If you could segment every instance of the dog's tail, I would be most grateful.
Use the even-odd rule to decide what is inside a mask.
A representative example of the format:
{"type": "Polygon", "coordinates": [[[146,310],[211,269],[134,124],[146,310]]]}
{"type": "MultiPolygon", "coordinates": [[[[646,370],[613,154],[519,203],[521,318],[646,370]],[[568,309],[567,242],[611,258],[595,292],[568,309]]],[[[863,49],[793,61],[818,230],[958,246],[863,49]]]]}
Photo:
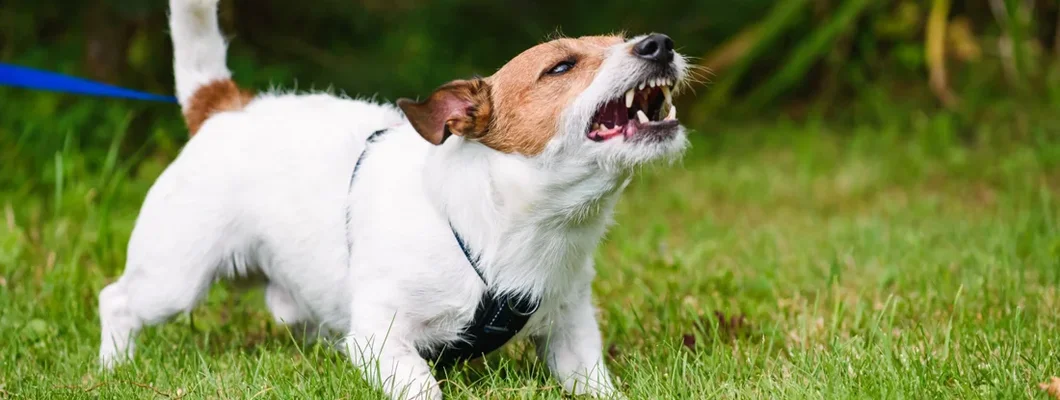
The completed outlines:
{"type": "Polygon", "coordinates": [[[176,84],[176,93],[191,135],[195,134],[204,122],[215,113],[241,109],[252,99],[253,95],[238,88],[231,78],[231,74],[226,65],[226,43],[218,23],[217,12],[218,0],[170,0],[170,12],[169,21],[174,50],[174,72],[176,84]]]}

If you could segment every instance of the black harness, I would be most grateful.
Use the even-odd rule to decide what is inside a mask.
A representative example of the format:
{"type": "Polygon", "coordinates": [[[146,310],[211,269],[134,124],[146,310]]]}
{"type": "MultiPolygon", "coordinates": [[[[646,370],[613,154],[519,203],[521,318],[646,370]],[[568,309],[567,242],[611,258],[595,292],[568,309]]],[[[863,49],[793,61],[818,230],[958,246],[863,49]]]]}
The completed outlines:
{"type": "MultiPolygon", "coordinates": [[[[433,349],[421,349],[420,354],[424,359],[435,361],[435,367],[446,368],[463,361],[472,360],[488,354],[501,347],[513,338],[524,326],[540,305],[540,301],[518,294],[498,293],[491,289],[479,265],[480,257],[475,257],[467,244],[450,223],[451,232],[472,268],[487,287],[479,302],[473,320],[460,332],[461,340],[443,345],[433,349]]],[[[376,141],[386,130],[373,132],[367,139],[365,147],[355,165],[350,181],[351,189],[354,177],[360,168],[368,151],[368,146],[376,141]]],[[[349,221],[349,210],[347,210],[347,221],[349,221]]]]}

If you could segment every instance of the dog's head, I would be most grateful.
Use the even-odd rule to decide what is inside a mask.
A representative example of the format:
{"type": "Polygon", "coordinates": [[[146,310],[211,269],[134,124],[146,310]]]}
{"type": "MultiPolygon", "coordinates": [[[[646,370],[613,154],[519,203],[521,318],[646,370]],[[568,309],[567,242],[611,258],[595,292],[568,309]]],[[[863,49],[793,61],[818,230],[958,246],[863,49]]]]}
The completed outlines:
{"type": "Polygon", "coordinates": [[[665,35],[653,34],[629,39],[619,36],[604,36],[558,39],[532,47],[511,60],[490,77],[448,82],[420,103],[403,98],[397,102],[417,132],[426,140],[438,145],[454,134],[501,152],[520,154],[527,157],[577,157],[620,168],[679,154],[686,144],[684,128],[679,124],[671,101],[674,90],[685,80],[687,64],[684,58],[673,50],[673,41],[665,35]]]}

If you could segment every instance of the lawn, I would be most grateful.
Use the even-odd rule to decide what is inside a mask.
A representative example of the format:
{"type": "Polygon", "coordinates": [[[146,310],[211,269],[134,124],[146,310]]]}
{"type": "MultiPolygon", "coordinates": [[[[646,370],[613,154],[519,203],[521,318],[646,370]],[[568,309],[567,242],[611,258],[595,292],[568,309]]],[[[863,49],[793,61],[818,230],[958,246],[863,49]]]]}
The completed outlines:
{"type": "MultiPolygon", "coordinates": [[[[972,124],[946,112],[895,111],[893,117],[857,123],[776,120],[719,124],[692,134],[692,148],[679,165],[645,168],[619,203],[615,225],[597,254],[596,296],[609,362],[631,399],[770,398],[1048,398],[1037,385],[1060,373],[1060,139],[1056,117],[1010,107],[972,124]]],[[[144,193],[184,141],[175,107],[92,100],[0,90],[0,290],[0,398],[377,398],[347,361],[321,344],[306,345],[269,320],[260,290],[218,285],[195,313],[143,332],[135,361],[106,376],[97,372],[98,328],[95,295],[123,269],[124,247],[144,193]]],[[[452,371],[443,383],[448,398],[565,398],[525,343],[517,343],[479,363],[452,371]]]]}

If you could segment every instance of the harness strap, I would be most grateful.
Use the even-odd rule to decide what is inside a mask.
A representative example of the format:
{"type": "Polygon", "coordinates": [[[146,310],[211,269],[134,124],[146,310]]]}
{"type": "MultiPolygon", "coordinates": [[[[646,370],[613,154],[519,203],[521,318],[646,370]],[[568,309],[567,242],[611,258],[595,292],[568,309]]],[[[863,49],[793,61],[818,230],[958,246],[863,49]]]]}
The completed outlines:
{"type": "MultiPolygon", "coordinates": [[[[488,287],[479,302],[473,319],[461,332],[462,340],[444,345],[440,348],[420,353],[422,357],[429,360],[435,360],[435,366],[439,368],[448,368],[460,362],[476,359],[497,350],[511,340],[524,326],[539,307],[541,301],[523,295],[508,293],[497,293],[488,287]]],[[[479,257],[472,257],[472,253],[456,230],[452,229],[453,234],[469,262],[477,274],[487,283],[478,264],[479,257]]]]}
{"type": "Polygon", "coordinates": [[[454,228],[450,222],[451,230],[460,248],[471,265],[472,265],[473,269],[483,282],[486,285],[486,278],[478,266],[478,262],[480,261],[480,256],[472,256],[472,252],[463,239],[454,228]]]}
{"type": "MultiPolygon", "coordinates": [[[[459,362],[475,359],[490,353],[506,344],[522,329],[539,307],[541,301],[518,294],[506,293],[498,293],[491,289],[479,265],[480,256],[475,256],[466,242],[450,223],[451,233],[473,269],[487,287],[477,306],[473,320],[460,332],[461,340],[443,345],[434,349],[421,350],[421,357],[435,361],[435,366],[439,368],[451,367],[459,362]]],[[[368,138],[364,148],[356,163],[350,179],[351,189],[355,177],[365,159],[369,145],[375,142],[386,130],[373,132],[368,138]]],[[[348,222],[351,217],[347,215],[348,222]]]]}

